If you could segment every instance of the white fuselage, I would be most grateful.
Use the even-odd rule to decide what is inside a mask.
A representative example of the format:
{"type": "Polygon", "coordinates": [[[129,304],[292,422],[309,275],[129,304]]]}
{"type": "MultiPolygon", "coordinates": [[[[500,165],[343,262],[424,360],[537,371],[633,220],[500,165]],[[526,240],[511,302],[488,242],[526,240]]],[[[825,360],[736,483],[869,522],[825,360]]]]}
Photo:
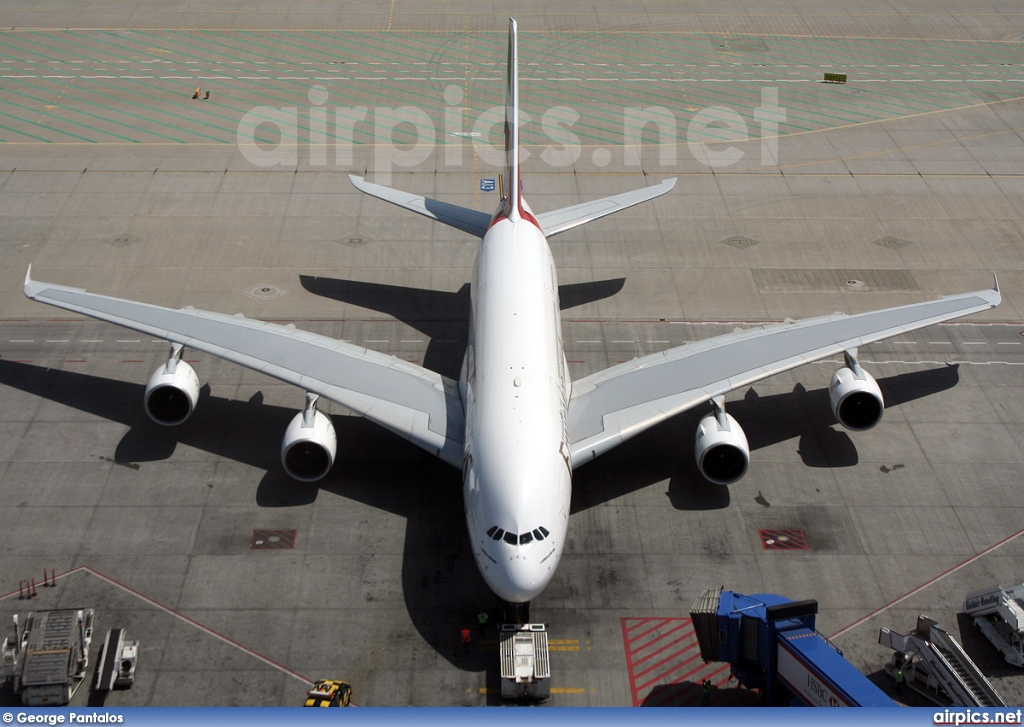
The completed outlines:
{"type": "Polygon", "coordinates": [[[542,232],[528,219],[501,219],[494,223],[484,237],[473,271],[471,329],[461,384],[466,415],[466,441],[463,488],[468,530],[474,557],[486,582],[495,593],[509,602],[528,602],[545,588],[555,572],[565,544],[571,496],[571,471],[569,466],[566,418],[570,384],[562,345],[557,277],[549,246],[542,232]]]}

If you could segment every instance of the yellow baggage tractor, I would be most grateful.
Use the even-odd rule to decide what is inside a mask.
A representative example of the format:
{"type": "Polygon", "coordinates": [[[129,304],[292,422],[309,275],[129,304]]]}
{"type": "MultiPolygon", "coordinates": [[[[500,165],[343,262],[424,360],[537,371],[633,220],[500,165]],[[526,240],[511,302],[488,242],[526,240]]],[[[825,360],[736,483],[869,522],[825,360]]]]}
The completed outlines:
{"type": "Polygon", "coordinates": [[[350,685],[342,681],[321,679],[315,682],[313,689],[307,691],[307,697],[304,707],[344,707],[350,705],[351,689],[350,685]]]}

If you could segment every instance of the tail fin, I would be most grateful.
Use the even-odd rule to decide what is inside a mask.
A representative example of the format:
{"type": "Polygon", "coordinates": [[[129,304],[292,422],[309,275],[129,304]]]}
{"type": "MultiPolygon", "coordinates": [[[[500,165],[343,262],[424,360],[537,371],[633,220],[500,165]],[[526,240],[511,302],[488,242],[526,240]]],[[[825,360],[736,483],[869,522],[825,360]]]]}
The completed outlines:
{"type": "Polygon", "coordinates": [[[509,28],[506,91],[505,119],[506,185],[507,189],[504,210],[506,217],[512,221],[517,221],[521,215],[520,193],[521,189],[518,114],[519,104],[518,81],[519,83],[518,63],[517,22],[510,17],[509,28]]]}
{"type": "Polygon", "coordinates": [[[541,214],[535,216],[522,198],[521,192],[519,127],[518,60],[517,23],[510,17],[509,30],[504,133],[506,160],[504,198],[495,217],[478,210],[461,207],[448,203],[413,195],[369,182],[360,177],[350,176],[351,181],[359,190],[383,200],[482,238],[497,219],[505,218],[514,222],[523,219],[536,226],[547,236],[554,235],[662,195],[673,188],[676,179],[663,180],[660,184],[541,214]]]}

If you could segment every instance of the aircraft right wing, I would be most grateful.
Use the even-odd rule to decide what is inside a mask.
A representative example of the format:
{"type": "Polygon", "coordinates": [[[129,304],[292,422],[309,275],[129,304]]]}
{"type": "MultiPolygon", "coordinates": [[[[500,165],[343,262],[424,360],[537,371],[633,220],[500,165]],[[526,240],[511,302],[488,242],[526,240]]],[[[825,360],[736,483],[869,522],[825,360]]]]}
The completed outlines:
{"type": "Polygon", "coordinates": [[[936,300],[854,315],[838,314],[740,331],[673,348],[626,362],[573,382],[568,417],[572,468],[579,466],[667,418],[746,385],[821,358],[853,350],[873,342],[997,306],[1001,299],[997,281],[994,289],[943,297],[936,300]]]}

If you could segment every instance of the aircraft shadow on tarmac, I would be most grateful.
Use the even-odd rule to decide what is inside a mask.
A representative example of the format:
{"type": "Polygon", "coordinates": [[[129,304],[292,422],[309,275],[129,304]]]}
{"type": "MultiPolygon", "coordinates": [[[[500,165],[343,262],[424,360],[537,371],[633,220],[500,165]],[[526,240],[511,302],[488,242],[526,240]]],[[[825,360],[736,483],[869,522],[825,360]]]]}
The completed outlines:
{"type": "MultiPolygon", "coordinates": [[[[731,501],[730,488],[709,483],[698,474],[693,449],[694,438],[699,420],[711,410],[706,406],[674,417],[602,456],[600,466],[580,468],[574,475],[572,511],[576,512],[596,506],[657,482],[669,481],[668,497],[674,508],[681,510],[709,510],[727,507],[731,501]]],[[[752,452],[798,437],[798,455],[807,467],[835,468],[856,466],[859,459],[854,441],[832,416],[827,388],[808,390],[798,383],[791,392],[759,396],[753,386],[742,399],[728,402],[727,409],[742,425],[752,452]]],[[[892,407],[954,387],[959,381],[959,365],[949,365],[939,368],[922,370],[877,379],[887,407],[892,407]]]]}
{"type": "MultiPolygon", "coordinates": [[[[180,444],[266,470],[254,494],[260,507],[299,507],[313,503],[321,490],[399,515],[407,520],[402,569],[402,589],[412,623],[429,644],[458,668],[489,673],[497,662],[492,653],[461,647],[460,630],[471,627],[476,643],[476,614],[486,607],[495,619],[502,606],[481,578],[472,559],[463,515],[459,472],[359,416],[334,416],[340,446],[336,466],[319,487],[294,482],[284,472],[278,459],[281,436],[297,409],[264,404],[259,392],[246,402],[217,397],[204,385],[195,414],[185,424],[169,429],[150,422],[142,408],[144,385],[0,359],[0,384],[127,426],[129,430],[115,447],[114,462],[137,465],[144,477],[144,463],[169,459],[180,444]]],[[[729,489],[705,483],[695,469],[691,444],[699,413],[686,413],[655,428],[601,457],[601,465],[581,467],[574,479],[573,512],[581,511],[667,479],[672,506],[682,510],[717,509],[729,505],[729,489]]],[[[729,403],[729,410],[743,424],[753,451],[798,436],[801,459],[811,467],[838,467],[856,465],[857,453],[850,438],[832,422],[825,389],[808,392],[800,385],[792,392],[760,397],[751,389],[743,400],[729,403]]],[[[959,378],[956,365],[898,375],[878,380],[890,407],[955,386],[959,378]]]]}
{"type": "MultiPolygon", "coordinates": [[[[458,379],[465,350],[468,344],[468,327],[470,316],[470,286],[467,282],[456,292],[450,292],[330,278],[301,275],[300,282],[304,289],[313,294],[379,312],[391,316],[418,331],[429,339],[423,362],[424,367],[453,379],[458,379]]],[[[613,279],[558,286],[561,311],[613,296],[622,290],[626,278],[613,279]]]]}

